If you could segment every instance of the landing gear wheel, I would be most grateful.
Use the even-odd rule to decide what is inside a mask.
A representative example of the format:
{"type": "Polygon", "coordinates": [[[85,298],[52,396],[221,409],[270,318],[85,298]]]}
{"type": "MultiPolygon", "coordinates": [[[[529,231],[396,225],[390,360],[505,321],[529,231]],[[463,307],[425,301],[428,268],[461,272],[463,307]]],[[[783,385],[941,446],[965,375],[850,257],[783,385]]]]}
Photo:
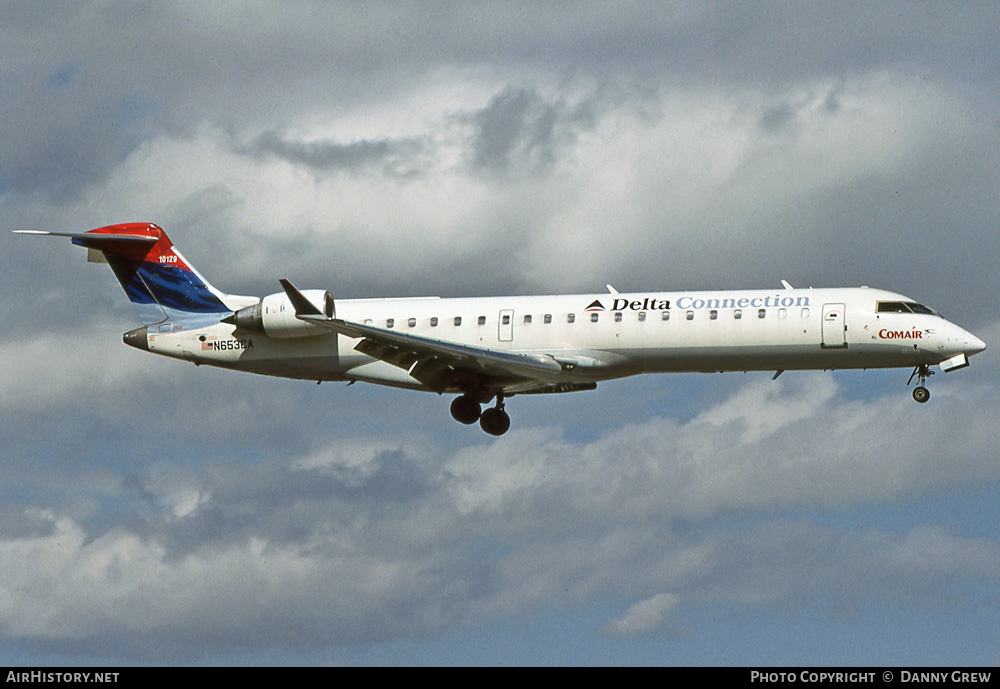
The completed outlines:
{"type": "Polygon", "coordinates": [[[915,367],[907,384],[908,386],[916,376],[918,385],[912,392],[913,399],[919,403],[924,403],[928,401],[930,397],[930,392],[925,386],[926,379],[933,374],[928,365],[924,364],[915,367]]]}
{"type": "Polygon", "coordinates": [[[502,409],[494,407],[488,409],[483,412],[479,420],[482,430],[491,435],[498,436],[502,435],[507,432],[510,426],[510,419],[507,413],[502,409]]]}
{"type": "Polygon", "coordinates": [[[480,420],[481,414],[481,405],[471,397],[464,395],[455,398],[451,404],[450,409],[451,414],[455,420],[467,425],[473,424],[480,420]]]}

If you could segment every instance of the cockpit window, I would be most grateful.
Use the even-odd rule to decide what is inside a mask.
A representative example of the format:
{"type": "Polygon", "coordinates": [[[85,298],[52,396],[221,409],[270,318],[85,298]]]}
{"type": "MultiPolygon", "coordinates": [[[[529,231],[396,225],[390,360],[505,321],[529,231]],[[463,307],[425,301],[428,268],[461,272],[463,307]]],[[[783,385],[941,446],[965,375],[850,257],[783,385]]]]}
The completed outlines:
{"type": "Polygon", "coordinates": [[[877,303],[877,313],[913,313],[931,315],[939,315],[938,313],[923,305],[915,302],[890,302],[886,301],[877,303]]]}
{"type": "Polygon", "coordinates": [[[921,314],[934,315],[938,315],[935,311],[921,304],[913,302],[908,302],[906,305],[915,313],[921,314]]]}
{"type": "Polygon", "coordinates": [[[879,302],[877,306],[877,313],[909,313],[911,312],[907,305],[902,302],[879,302]]]}

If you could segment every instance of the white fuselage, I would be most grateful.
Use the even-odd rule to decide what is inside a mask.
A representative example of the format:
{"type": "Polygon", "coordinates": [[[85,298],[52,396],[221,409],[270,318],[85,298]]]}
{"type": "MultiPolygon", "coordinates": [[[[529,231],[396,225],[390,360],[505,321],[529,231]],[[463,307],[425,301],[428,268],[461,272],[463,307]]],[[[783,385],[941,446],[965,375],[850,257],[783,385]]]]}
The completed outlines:
{"type": "MultiPolygon", "coordinates": [[[[581,384],[643,373],[693,371],[727,371],[912,367],[950,362],[960,367],[964,357],[985,349],[983,341],[935,313],[878,312],[879,302],[912,302],[902,295],[871,288],[837,288],[544,296],[336,300],[335,315],[338,319],[400,333],[498,351],[550,356],[563,366],[543,382],[581,384]]],[[[206,364],[263,374],[314,380],[354,380],[419,389],[428,389],[401,367],[355,351],[360,340],[329,331],[300,337],[272,337],[221,323],[193,329],[177,329],[171,324],[149,326],[145,344],[150,352],[206,364]]],[[[519,392],[514,384],[506,392],[519,392]]]]}

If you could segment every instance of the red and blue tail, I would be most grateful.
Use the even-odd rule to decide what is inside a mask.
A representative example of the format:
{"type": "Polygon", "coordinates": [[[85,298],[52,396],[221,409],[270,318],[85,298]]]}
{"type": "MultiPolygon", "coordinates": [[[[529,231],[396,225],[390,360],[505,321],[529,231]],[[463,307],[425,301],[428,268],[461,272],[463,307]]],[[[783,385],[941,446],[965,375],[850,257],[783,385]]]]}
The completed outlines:
{"type": "Polygon", "coordinates": [[[108,263],[146,325],[168,321],[179,324],[216,322],[245,304],[247,298],[230,296],[212,287],[180,254],[162,228],[152,223],[127,223],[102,227],[83,233],[67,233],[36,231],[20,231],[33,233],[71,237],[73,244],[89,248],[88,260],[108,263]]]}

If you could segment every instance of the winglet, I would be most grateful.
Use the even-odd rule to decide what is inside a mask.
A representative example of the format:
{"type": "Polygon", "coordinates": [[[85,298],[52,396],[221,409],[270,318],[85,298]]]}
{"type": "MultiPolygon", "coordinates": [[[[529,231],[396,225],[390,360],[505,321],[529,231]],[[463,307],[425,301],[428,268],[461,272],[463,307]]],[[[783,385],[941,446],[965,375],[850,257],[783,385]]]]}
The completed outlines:
{"type": "Polygon", "coordinates": [[[295,310],[297,316],[324,316],[324,314],[314,305],[296,288],[286,279],[278,279],[295,310]]]}
{"type": "Polygon", "coordinates": [[[781,283],[786,290],[790,290],[794,289],[786,280],[782,279],[781,283]]]}

